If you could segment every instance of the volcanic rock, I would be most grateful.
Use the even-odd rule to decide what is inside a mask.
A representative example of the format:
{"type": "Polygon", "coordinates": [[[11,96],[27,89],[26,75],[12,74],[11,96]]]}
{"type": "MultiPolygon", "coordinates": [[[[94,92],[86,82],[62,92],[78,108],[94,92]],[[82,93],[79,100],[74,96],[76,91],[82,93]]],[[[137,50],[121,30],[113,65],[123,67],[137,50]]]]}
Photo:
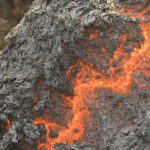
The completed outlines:
{"type": "Polygon", "coordinates": [[[148,150],[150,147],[150,106],[149,100],[150,96],[150,74],[149,70],[150,52],[149,40],[150,28],[148,11],[150,7],[149,2],[144,0],[138,0],[134,2],[129,0],[123,1],[118,0],[114,1],[82,0],[50,0],[35,0],[30,9],[25,16],[15,28],[9,33],[5,39],[5,47],[0,56],[0,66],[1,70],[0,79],[0,149],[5,150],[98,150],[148,150]],[[142,9],[138,9],[136,15],[133,14],[137,7],[142,9]],[[130,10],[129,14],[123,10],[130,10]]]}

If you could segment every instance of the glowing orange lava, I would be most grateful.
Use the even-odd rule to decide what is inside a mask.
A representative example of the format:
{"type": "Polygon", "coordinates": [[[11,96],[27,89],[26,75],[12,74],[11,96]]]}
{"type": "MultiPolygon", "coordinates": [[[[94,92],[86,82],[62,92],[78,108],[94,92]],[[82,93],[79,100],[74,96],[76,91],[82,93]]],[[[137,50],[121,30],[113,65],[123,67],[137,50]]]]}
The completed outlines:
{"type": "Polygon", "coordinates": [[[33,100],[34,104],[38,101],[39,97],[38,99],[38,95],[34,100],[34,102],[33,100]]]}
{"type": "MultiPolygon", "coordinates": [[[[45,124],[47,130],[46,137],[46,142],[42,144],[39,140],[39,145],[38,149],[43,146],[45,146],[46,150],[52,150],[54,143],[60,143],[73,144],[75,140],[81,140],[85,129],[85,125],[84,120],[90,118],[90,111],[87,106],[90,102],[94,96],[94,88],[108,88],[113,90],[118,93],[126,93],[131,91],[132,75],[135,70],[139,70],[143,72],[146,76],[150,76],[150,71],[144,70],[144,67],[150,67],[149,63],[150,61],[150,23],[146,23],[142,22],[140,26],[142,30],[145,41],[140,43],[142,47],[138,48],[136,46],[133,51],[129,54],[124,52],[122,49],[122,44],[117,49],[114,54],[113,58],[110,61],[110,68],[108,69],[109,77],[105,76],[93,68],[93,63],[84,63],[84,60],[78,60],[76,64],[70,67],[66,73],[67,76],[69,77],[71,69],[76,66],[80,66],[80,70],[77,74],[75,78],[72,82],[74,89],[74,97],[64,97],[69,102],[72,109],[71,111],[73,116],[68,122],[67,127],[61,126],[42,117],[37,117],[34,119],[34,123],[37,124],[41,123],[45,124]],[[120,55],[123,56],[122,60],[119,64],[119,68],[121,68],[121,71],[119,73],[115,74],[116,67],[113,66],[112,63],[115,59],[116,61],[120,55]],[[54,138],[49,137],[50,131],[51,133],[51,128],[58,128],[58,136],[54,138]],[[101,78],[96,78],[98,76],[101,78]]],[[[95,34],[91,34],[89,37],[89,41],[95,38],[99,31],[95,29],[95,34]]],[[[122,43],[126,40],[126,35],[122,35],[119,40],[122,40],[122,43]]],[[[137,14],[136,13],[137,17],[141,17],[146,10],[137,14]]],[[[103,47],[102,50],[103,52],[107,52],[103,47]]],[[[120,101],[119,106],[123,105],[120,101]]],[[[37,97],[34,101],[38,101],[37,97]]]]}
{"type": "Polygon", "coordinates": [[[11,123],[7,117],[7,124],[6,129],[8,129],[11,123]]]}

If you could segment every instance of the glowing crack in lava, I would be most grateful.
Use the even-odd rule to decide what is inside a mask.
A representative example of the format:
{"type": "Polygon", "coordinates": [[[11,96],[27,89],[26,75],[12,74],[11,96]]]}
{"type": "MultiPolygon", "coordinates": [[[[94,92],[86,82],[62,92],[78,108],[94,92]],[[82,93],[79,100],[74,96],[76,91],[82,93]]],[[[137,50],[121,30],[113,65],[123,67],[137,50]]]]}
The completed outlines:
{"type": "MultiPolygon", "coordinates": [[[[143,67],[150,67],[149,63],[150,61],[150,23],[142,22],[140,26],[142,30],[142,33],[145,39],[143,42],[139,42],[141,46],[139,48],[135,47],[131,53],[125,53],[122,49],[122,44],[117,48],[112,59],[110,59],[110,67],[108,70],[110,76],[106,76],[99,72],[94,68],[92,63],[85,62],[84,60],[78,60],[76,64],[72,66],[67,70],[66,74],[69,78],[72,68],[80,66],[80,69],[76,76],[72,81],[73,86],[74,90],[74,97],[65,97],[62,99],[66,99],[66,103],[69,103],[70,107],[71,107],[72,117],[68,122],[67,127],[61,126],[54,122],[51,122],[43,117],[37,117],[34,119],[34,123],[37,124],[43,123],[47,129],[46,138],[46,142],[42,143],[38,140],[38,150],[43,146],[48,150],[52,150],[55,143],[60,143],[73,144],[75,140],[82,141],[82,137],[85,129],[85,124],[84,122],[85,118],[90,121],[90,111],[87,106],[90,102],[94,96],[94,88],[106,88],[111,89],[116,92],[121,94],[126,93],[131,91],[132,77],[134,71],[139,70],[143,72],[146,76],[150,76],[150,71],[145,71],[143,67]],[[117,74],[114,73],[116,69],[112,64],[113,61],[118,59],[119,55],[123,56],[122,60],[119,63],[119,67],[123,69],[117,74]],[[49,135],[52,128],[58,128],[58,135],[52,139],[49,135]],[[98,76],[101,78],[96,78],[98,76]],[[77,129],[77,133],[76,130],[74,130],[77,129]]],[[[93,33],[89,36],[89,41],[95,38],[97,40],[98,30],[93,31],[93,33]]],[[[123,43],[126,39],[126,35],[121,35],[120,39],[123,43]]],[[[141,17],[141,13],[139,13],[139,17],[141,17]]],[[[103,47],[104,53],[106,51],[103,47]]],[[[39,99],[36,97],[35,101],[39,99]]],[[[137,16],[138,18],[138,13],[137,16]]]]}
{"type": "Polygon", "coordinates": [[[6,129],[9,129],[9,127],[11,123],[9,119],[7,117],[7,124],[6,129]]]}

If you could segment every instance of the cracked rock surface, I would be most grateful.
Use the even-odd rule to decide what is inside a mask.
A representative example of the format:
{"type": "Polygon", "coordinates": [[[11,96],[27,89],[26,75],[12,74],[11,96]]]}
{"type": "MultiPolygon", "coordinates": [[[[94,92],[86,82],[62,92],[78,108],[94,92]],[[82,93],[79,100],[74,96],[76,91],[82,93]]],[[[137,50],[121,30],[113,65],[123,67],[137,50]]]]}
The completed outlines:
{"type": "MultiPolygon", "coordinates": [[[[0,56],[0,144],[0,150],[26,150],[30,149],[37,150],[38,144],[37,139],[46,140],[41,136],[47,132],[44,124],[34,125],[34,115],[33,110],[37,114],[42,114],[47,107],[54,115],[53,108],[57,108],[60,106],[56,103],[53,103],[52,98],[53,93],[63,94],[67,96],[73,96],[74,92],[71,80],[66,77],[66,70],[72,65],[76,64],[77,60],[85,58],[90,61],[93,61],[91,57],[86,54],[85,38],[89,36],[88,29],[99,29],[101,32],[99,36],[106,37],[107,41],[103,43],[109,54],[112,58],[119,42],[119,34],[128,33],[136,31],[137,40],[143,41],[144,37],[140,33],[139,21],[137,18],[124,16],[114,11],[112,5],[107,1],[75,0],[52,0],[48,2],[47,0],[35,0],[30,9],[25,16],[15,28],[9,33],[5,39],[5,47],[0,56]],[[112,39],[106,29],[114,27],[113,37],[112,39]],[[36,104],[33,103],[38,94],[38,100],[36,104]],[[9,118],[10,124],[7,129],[7,127],[9,118]],[[48,88],[51,92],[46,92],[48,88]],[[87,32],[86,36],[83,33],[87,32]],[[96,6],[98,2],[99,7],[96,6]]],[[[142,76],[141,77],[146,83],[146,87],[139,88],[133,83],[132,88],[133,92],[129,94],[118,94],[114,92],[103,89],[99,89],[95,90],[96,95],[99,96],[99,101],[103,102],[103,106],[97,105],[97,108],[105,109],[108,113],[101,115],[95,108],[96,123],[98,125],[97,135],[89,137],[87,141],[79,141],[71,145],[61,143],[57,143],[53,149],[56,150],[150,150],[150,90],[145,90],[150,83],[150,77],[142,76]],[[119,116],[120,122],[115,121],[111,118],[114,113],[119,116]],[[123,107],[113,111],[119,102],[123,103],[123,107]],[[111,102],[107,105],[105,101],[111,98],[111,102]],[[97,141],[96,144],[90,142],[93,137],[93,141],[97,141]],[[132,122],[131,125],[127,125],[128,120],[132,122]],[[142,103],[138,102],[142,99],[142,103]],[[100,94],[102,91],[104,94],[100,94]]],[[[105,58],[106,65],[98,64],[94,59],[95,68],[106,73],[109,66],[105,58]]],[[[130,0],[124,1],[112,1],[120,6],[127,4],[130,0]]],[[[61,110],[58,110],[58,116],[57,121],[65,119],[61,115],[61,110]]],[[[61,102],[61,109],[66,113],[65,106],[61,102]]],[[[123,48],[129,53],[134,49],[132,48],[123,48]]],[[[126,46],[132,41],[136,42],[134,38],[130,41],[131,36],[126,46]]],[[[147,1],[142,1],[143,5],[149,5],[147,1]]],[[[136,70],[133,75],[133,79],[137,77],[136,70]]],[[[97,44],[93,42],[89,46],[97,44]]],[[[57,137],[57,133],[51,136],[57,137]]],[[[75,68],[74,73],[79,68],[75,68]]]]}

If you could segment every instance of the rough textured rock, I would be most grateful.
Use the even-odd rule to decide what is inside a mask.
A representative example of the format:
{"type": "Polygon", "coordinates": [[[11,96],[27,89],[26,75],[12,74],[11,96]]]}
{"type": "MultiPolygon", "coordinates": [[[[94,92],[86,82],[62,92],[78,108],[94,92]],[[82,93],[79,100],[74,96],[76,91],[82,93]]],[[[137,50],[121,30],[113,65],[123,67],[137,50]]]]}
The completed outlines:
{"type": "MultiPolygon", "coordinates": [[[[97,41],[87,43],[86,40],[90,33],[90,29],[97,29],[101,31],[99,36],[103,38],[102,46],[98,45],[97,47],[104,46],[108,52],[109,58],[112,58],[118,45],[120,44],[119,37],[123,34],[132,33],[130,37],[124,46],[124,50],[129,53],[133,51],[133,47],[127,48],[131,42],[144,41],[144,36],[140,33],[139,18],[123,16],[113,10],[112,3],[105,1],[77,0],[52,0],[48,2],[47,0],[35,0],[29,11],[17,26],[9,33],[5,39],[5,47],[0,56],[0,66],[1,70],[0,77],[0,150],[27,150],[31,148],[36,150],[38,146],[37,138],[44,141],[46,140],[41,136],[47,132],[45,126],[42,124],[35,125],[33,122],[34,118],[34,113],[38,114],[42,114],[46,108],[55,116],[51,120],[61,124],[66,124],[62,114],[66,114],[70,107],[65,110],[65,106],[59,94],[67,96],[73,96],[74,92],[72,82],[66,75],[66,70],[71,66],[76,64],[77,60],[86,58],[86,60],[92,62],[97,70],[107,75],[107,71],[109,67],[109,62],[107,57],[100,55],[103,63],[96,60],[93,61],[92,55],[88,56],[86,52],[86,47],[92,46],[96,49],[97,41]],[[60,103],[53,103],[53,95],[60,103]],[[112,32],[111,27],[113,27],[113,37],[112,39],[109,32],[112,32]],[[33,102],[38,95],[38,100],[36,104],[33,102]],[[11,123],[7,129],[8,123],[8,118],[11,123]],[[131,36],[136,35],[136,39],[131,36]],[[99,5],[97,8],[97,2],[99,5]]],[[[136,84],[132,84],[132,93],[120,94],[109,89],[107,90],[101,88],[94,91],[100,104],[96,104],[93,114],[96,119],[97,130],[96,135],[84,135],[87,141],[82,140],[72,145],[56,144],[54,150],[131,150],[149,150],[150,146],[150,105],[149,101],[150,95],[150,90],[145,88],[150,84],[150,78],[143,75],[139,76],[146,82],[146,87],[139,88],[136,84]],[[117,109],[115,109],[120,101],[122,106],[117,109]],[[107,113],[99,113],[99,109],[107,113]],[[116,122],[114,117],[119,118],[116,122]],[[107,103],[108,99],[112,101],[107,103]],[[139,103],[140,99],[143,102],[139,103]]],[[[78,68],[74,68],[71,78],[75,76],[78,68]]],[[[136,70],[133,75],[133,80],[138,77],[136,70]]],[[[122,2],[116,2],[119,6],[123,6],[122,2]]],[[[135,47],[139,47],[139,45],[132,45],[135,47]]],[[[114,66],[118,62],[113,62],[114,66]]],[[[53,136],[57,137],[57,133],[53,136]]],[[[95,53],[98,54],[97,50],[95,53]]],[[[86,129],[90,131],[91,129],[86,129]]]]}

